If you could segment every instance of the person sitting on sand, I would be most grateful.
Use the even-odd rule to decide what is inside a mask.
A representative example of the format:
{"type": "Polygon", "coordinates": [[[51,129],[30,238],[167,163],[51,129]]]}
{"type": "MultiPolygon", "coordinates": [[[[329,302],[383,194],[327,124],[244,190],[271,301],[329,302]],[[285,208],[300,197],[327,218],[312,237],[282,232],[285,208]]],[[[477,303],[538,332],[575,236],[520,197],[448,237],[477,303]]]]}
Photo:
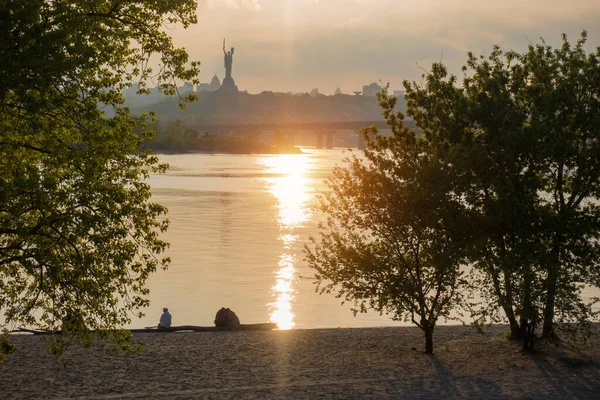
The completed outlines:
{"type": "Polygon", "coordinates": [[[172,315],[168,312],[168,308],[164,307],[166,308],[163,308],[163,313],[160,318],[160,321],[158,325],[158,328],[167,328],[171,327],[172,319],[172,315]]]}
{"type": "Polygon", "coordinates": [[[220,328],[237,329],[240,327],[240,321],[236,314],[231,310],[227,308],[222,307],[217,313],[214,320],[215,326],[220,328]]]}

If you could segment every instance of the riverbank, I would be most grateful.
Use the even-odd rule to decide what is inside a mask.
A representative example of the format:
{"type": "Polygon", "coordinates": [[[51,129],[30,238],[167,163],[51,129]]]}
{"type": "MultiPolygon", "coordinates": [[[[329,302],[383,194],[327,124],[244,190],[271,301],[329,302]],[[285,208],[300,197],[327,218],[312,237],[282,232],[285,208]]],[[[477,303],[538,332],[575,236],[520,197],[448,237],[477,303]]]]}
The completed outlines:
{"type": "Polygon", "coordinates": [[[241,148],[228,148],[206,149],[184,150],[157,148],[149,148],[144,150],[151,150],[154,155],[170,155],[193,154],[217,154],[240,155],[268,155],[291,154],[302,154],[306,153],[299,147],[291,146],[276,146],[270,145],[265,147],[241,148]]]}
{"type": "Polygon", "coordinates": [[[522,354],[519,343],[507,341],[503,335],[507,330],[507,326],[495,326],[480,334],[466,326],[439,326],[434,335],[434,357],[422,354],[424,342],[421,332],[414,327],[278,331],[262,332],[158,333],[135,334],[135,340],[147,347],[140,355],[106,355],[97,360],[95,353],[80,349],[70,349],[64,358],[69,364],[64,370],[58,360],[44,353],[44,338],[29,336],[16,336],[13,340],[20,348],[0,369],[0,385],[3,397],[14,399],[47,398],[148,399],[214,399],[263,398],[300,399],[323,398],[363,399],[494,398],[521,399],[593,399],[600,393],[600,339],[597,335],[580,347],[581,352],[562,346],[558,347],[540,342],[535,354],[522,354]]]}

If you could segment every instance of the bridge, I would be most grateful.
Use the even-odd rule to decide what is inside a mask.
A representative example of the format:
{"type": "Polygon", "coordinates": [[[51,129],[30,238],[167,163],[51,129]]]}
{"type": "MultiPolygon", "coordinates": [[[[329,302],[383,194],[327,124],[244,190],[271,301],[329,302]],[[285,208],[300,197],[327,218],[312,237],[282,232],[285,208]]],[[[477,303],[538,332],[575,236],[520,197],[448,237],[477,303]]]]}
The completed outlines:
{"type": "MultiPolygon", "coordinates": [[[[333,139],[336,133],[343,130],[357,132],[363,127],[374,126],[378,129],[389,129],[385,121],[379,120],[374,121],[333,121],[311,122],[273,122],[237,123],[199,123],[189,126],[200,132],[230,134],[230,133],[239,134],[257,135],[263,132],[271,131],[275,133],[276,142],[286,139],[289,143],[294,144],[295,136],[303,131],[309,131],[314,133],[316,141],[315,148],[333,148],[333,139]]],[[[365,144],[362,135],[358,134],[358,139],[357,148],[364,148],[365,144]]]]}

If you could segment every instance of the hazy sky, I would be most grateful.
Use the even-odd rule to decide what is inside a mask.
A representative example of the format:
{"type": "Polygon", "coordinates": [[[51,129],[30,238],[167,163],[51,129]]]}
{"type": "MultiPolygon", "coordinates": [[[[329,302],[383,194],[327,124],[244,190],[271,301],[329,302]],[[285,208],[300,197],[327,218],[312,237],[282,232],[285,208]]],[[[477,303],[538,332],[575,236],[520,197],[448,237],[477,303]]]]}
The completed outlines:
{"type": "Polygon", "coordinates": [[[330,94],[339,86],[344,93],[361,90],[363,84],[378,81],[389,82],[392,89],[401,89],[402,79],[419,80],[423,72],[418,66],[426,68],[442,58],[452,72],[459,74],[468,50],[478,54],[489,54],[494,43],[506,49],[525,50],[529,40],[537,44],[542,36],[548,44],[557,45],[564,31],[574,43],[582,29],[588,30],[588,52],[600,45],[600,0],[369,0],[200,0],[198,7],[198,24],[186,30],[177,27],[170,31],[177,45],[185,47],[193,58],[202,62],[200,80],[207,83],[215,73],[222,79],[224,75],[222,40],[227,37],[227,47],[235,46],[233,76],[239,88],[254,93],[264,90],[301,92],[317,87],[321,93],[330,94]]]}

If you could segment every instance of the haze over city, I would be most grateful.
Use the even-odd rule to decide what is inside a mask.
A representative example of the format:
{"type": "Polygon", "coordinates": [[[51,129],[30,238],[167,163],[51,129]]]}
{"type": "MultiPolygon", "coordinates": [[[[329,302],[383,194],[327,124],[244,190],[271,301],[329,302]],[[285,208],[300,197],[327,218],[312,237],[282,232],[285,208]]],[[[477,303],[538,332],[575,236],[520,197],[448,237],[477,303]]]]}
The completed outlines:
{"type": "Polygon", "coordinates": [[[563,32],[575,41],[582,29],[588,30],[588,49],[600,40],[600,2],[587,0],[560,1],[556,0],[508,0],[503,2],[416,0],[204,0],[198,4],[198,23],[185,30],[178,26],[166,31],[174,38],[175,45],[186,47],[192,59],[201,61],[200,81],[207,84],[214,74],[223,77],[222,39],[227,37],[227,47],[235,47],[234,76],[240,89],[255,93],[265,90],[285,92],[305,92],[317,87],[321,93],[332,94],[338,86],[345,94],[361,90],[362,85],[374,82],[390,83],[390,89],[401,89],[403,79],[418,80],[424,72],[419,67],[427,68],[434,62],[442,59],[451,72],[458,74],[468,51],[478,54],[489,54],[494,43],[505,49],[525,50],[530,41],[540,43],[540,37],[553,46],[559,45],[563,32]]]}

